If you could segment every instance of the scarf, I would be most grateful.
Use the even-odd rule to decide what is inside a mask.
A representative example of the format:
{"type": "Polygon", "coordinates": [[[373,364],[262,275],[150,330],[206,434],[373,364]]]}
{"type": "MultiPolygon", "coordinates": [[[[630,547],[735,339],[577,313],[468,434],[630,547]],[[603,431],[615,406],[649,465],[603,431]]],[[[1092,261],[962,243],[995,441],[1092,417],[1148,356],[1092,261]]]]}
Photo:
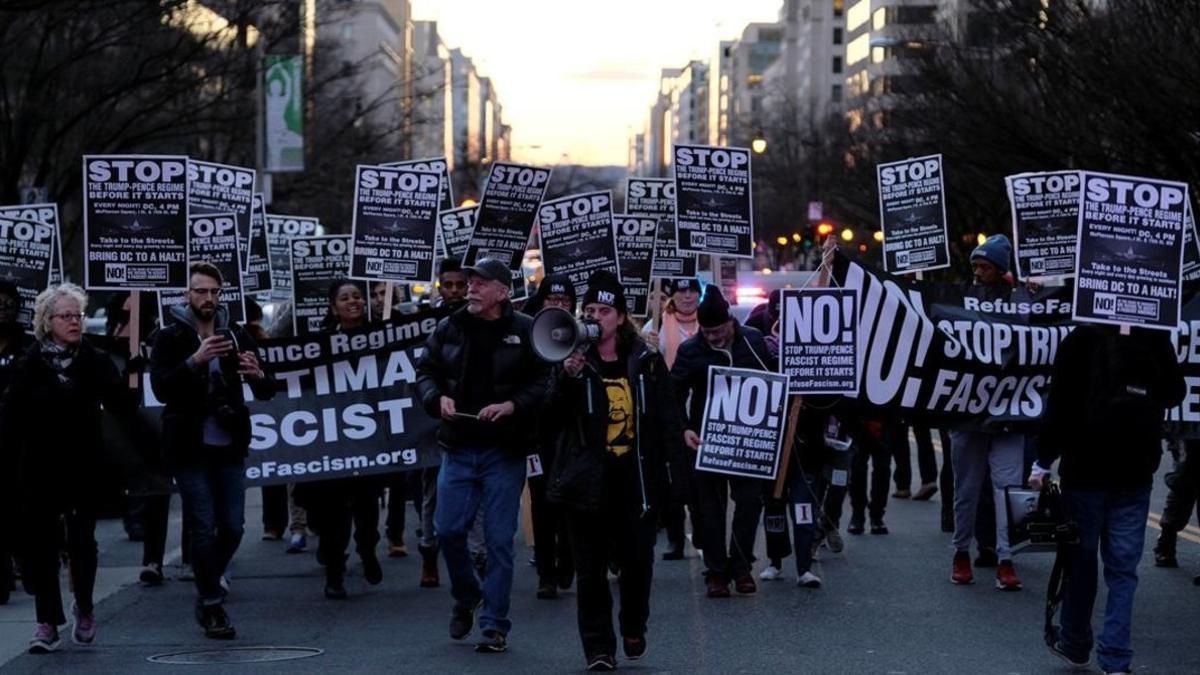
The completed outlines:
{"type": "Polygon", "coordinates": [[[698,330],[697,312],[693,312],[689,315],[684,315],[676,311],[667,311],[662,318],[662,329],[659,336],[663,347],[663,355],[669,370],[672,367],[681,342],[693,336],[698,330]]]}
{"type": "Polygon", "coordinates": [[[65,372],[71,365],[78,352],[77,346],[63,346],[49,339],[45,339],[40,342],[40,354],[44,361],[56,374],[60,384],[69,386],[72,382],[65,372]]]}

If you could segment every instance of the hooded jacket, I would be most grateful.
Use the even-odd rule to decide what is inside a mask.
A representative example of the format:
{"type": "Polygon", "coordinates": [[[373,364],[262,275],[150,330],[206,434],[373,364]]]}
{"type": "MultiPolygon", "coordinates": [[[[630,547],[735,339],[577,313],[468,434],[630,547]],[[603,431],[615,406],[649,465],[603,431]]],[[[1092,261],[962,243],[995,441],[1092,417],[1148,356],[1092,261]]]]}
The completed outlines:
{"type": "MultiPolygon", "coordinates": [[[[170,306],[170,324],[158,331],[152,352],[150,370],[151,382],[156,398],[164,404],[162,419],[163,457],[169,467],[209,460],[203,445],[203,427],[205,419],[213,414],[214,402],[209,394],[209,366],[195,364],[190,357],[199,349],[201,342],[192,308],[185,304],[170,306]]],[[[229,386],[227,402],[235,413],[227,422],[232,440],[226,459],[239,459],[247,456],[250,439],[250,415],[244,399],[244,386],[229,386]]],[[[258,344],[241,326],[229,325],[226,307],[218,305],[213,329],[231,328],[240,351],[257,351],[258,344]]],[[[274,396],[276,389],[275,381],[263,364],[266,377],[256,380],[246,378],[255,399],[268,400],[274,396]]]]}
{"type": "Polygon", "coordinates": [[[733,342],[729,351],[711,348],[701,332],[684,342],[680,347],[670,374],[679,404],[686,406],[685,424],[687,429],[698,433],[703,420],[704,408],[708,395],[708,370],[710,366],[734,367],[777,372],[777,359],[771,354],[761,331],[739,324],[735,321],[733,342]]]}

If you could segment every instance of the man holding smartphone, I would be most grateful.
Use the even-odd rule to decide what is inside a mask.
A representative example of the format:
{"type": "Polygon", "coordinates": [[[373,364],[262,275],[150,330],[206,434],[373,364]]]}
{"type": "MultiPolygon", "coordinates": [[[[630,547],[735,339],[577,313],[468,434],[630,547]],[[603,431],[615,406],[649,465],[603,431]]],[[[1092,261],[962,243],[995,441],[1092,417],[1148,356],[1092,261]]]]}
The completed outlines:
{"type": "Polygon", "coordinates": [[[256,399],[265,400],[275,395],[274,381],[266,375],[255,354],[256,342],[239,326],[229,324],[227,308],[219,302],[223,281],[220,270],[206,261],[190,265],[186,304],[171,306],[172,321],[158,333],[151,359],[151,381],[156,397],[163,402],[162,431],[164,459],[179,488],[183,504],[183,516],[191,534],[191,548],[198,592],[195,615],[208,638],[232,639],[236,632],[222,606],[228,584],[222,584],[224,572],[242,538],[244,523],[244,463],[250,440],[250,415],[243,396],[242,380],[248,383],[256,399]]]}

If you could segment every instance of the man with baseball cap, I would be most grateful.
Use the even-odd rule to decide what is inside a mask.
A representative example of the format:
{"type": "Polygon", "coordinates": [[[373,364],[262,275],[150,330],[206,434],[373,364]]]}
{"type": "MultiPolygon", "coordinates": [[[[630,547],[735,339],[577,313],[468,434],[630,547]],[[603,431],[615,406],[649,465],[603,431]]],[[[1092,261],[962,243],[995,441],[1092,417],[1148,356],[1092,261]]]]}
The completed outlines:
{"type": "Polygon", "coordinates": [[[536,416],[543,404],[550,371],[531,349],[531,317],[514,311],[509,298],[513,276],[506,264],[494,259],[483,259],[468,267],[467,306],[442,320],[428,340],[417,367],[417,387],[426,412],[442,420],[437,440],[445,451],[437,485],[435,528],[452,587],[455,603],[449,627],[451,639],[466,639],[474,625],[474,611],[481,606],[480,624],[484,637],[475,647],[480,652],[505,652],[511,623],[508,617],[513,573],[513,541],[517,526],[520,497],[525,481],[525,459],[533,445],[536,416]],[[488,564],[481,585],[467,547],[467,534],[480,511],[483,519],[488,564]]]}

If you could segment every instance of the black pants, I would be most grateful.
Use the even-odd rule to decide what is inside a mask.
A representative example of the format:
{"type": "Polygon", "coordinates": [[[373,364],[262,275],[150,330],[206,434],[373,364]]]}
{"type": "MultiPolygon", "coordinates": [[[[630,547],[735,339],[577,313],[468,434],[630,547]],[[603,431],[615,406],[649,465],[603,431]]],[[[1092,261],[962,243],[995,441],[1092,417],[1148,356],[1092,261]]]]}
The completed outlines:
{"type": "Polygon", "coordinates": [[[774,499],[774,481],[759,481],[763,484],[764,492],[763,525],[767,559],[774,561],[782,560],[792,554],[791,538],[789,534],[788,515],[789,507],[787,492],[779,499],[774,499]]]}
{"type": "MultiPolygon", "coordinates": [[[[911,447],[908,438],[908,425],[896,425],[892,443],[895,466],[893,478],[897,489],[912,489],[911,447]]],[[[922,485],[938,481],[938,472],[930,427],[914,425],[912,429],[917,443],[917,461],[922,485]]],[[[949,447],[948,433],[938,429],[944,449],[949,447]]]]}
{"type": "Polygon", "coordinates": [[[753,553],[756,535],[763,506],[763,495],[761,481],[756,479],[732,477],[714,473],[696,472],[696,522],[700,525],[703,557],[708,575],[715,574],[735,579],[750,573],[755,558],[753,553]],[[726,546],[726,517],[730,497],[734,503],[734,512],[728,550],[726,546]]]}
{"type": "Polygon", "coordinates": [[[285,484],[262,486],[262,523],[264,531],[271,531],[281,535],[287,531],[290,519],[290,514],[288,496],[288,486],[285,484]]]}
{"type": "MultiPolygon", "coordinates": [[[[17,526],[19,521],[17,504],[10,494],[0,495],[0,598],[7,598],[9,592],[14,589],[13,567],[18,553],[19,532],[17,526]]],[[[8,490],[16,489],[5,484],[1,489],[8,490]]]]}
{"type": "Polygon", "coordinates": [[[647,630],[656,530],[654,515],[608,508],[597,512],[567,511],[566,515],[577,578],[577,607],[578,625],[585,657],[603,654],[615,655],[617,646],[612,620],[613,601],[607,576],[610,559],[621,568],[618,583],[620,596],[619,629],[622,637],[642,637],[647,630]]]}
{"type": "MultiPolygon", "coordinates": [[[[158,564],[159,568],[163,567],[169,527],[170,501],[171,495],[148,495],[144,498],[145,502],[141,514],[144,536],[142,565],[158,564]]],[[[182,564],[191,564],[190,535],[185,521],[181,530],[182,564]]]]}
{"type": "Polygon", "coordinates": [[[535,557],[538,576],[542,580],[555,581],[561,578],[569,578],[574,572],[573,560],[564,507],[547,502],[545,495],[546,487],[546,476],[531,477],[528,482],[531,502],[531,512],[535,543],[535,557]]]}
{"type": "Polygon", "coordinates": [[[891,464],[891,450],[866,430],[854,436],[855,445],[852,463],[849,491],[853,517],[860,519],[867,510],[872,520],[882,520],[885,514],[889,492],[889,484],[891,464]],[[871,465],[870,478],[870,498],[868,502],[868,470],[868,461],[871,465]]]}
{"type": "Polygon", "coordinates": [[[98,550],[95,538],[96,515],[88,508],[75,508],[63,513],[60,509],[40,508],[26,513],[29,540],[23,573],[29,577],[35,594],[36,622],[59,626],[66,623],[59,582],[60,552],[64,521],[66,530],[66,540],[75,599],[81,613],[89,616],[93,611],[93,594],[97,569],[98,550]]]}
{"type": "Polygon", "coordinates": [[[1200,443],[1186,440],[1182,449],[1176,444],[1171,445],[1174,462],[1172,469],[1165,476],[1165,483],[1168,489],[1160,525],[1163,532],[1174,535],[1185,528],[1191,520],[1193,509],[1200,519],[1200,450],[1200,443]]]}
{"type": "Polygon", "coordinates": [[[326,569],[327,576],[337,577],[344,573],[347,548],[350,542],[352,528],[357,553],[362,557],[374,556],[376,546],[379,540],[379,492],[373,485],[351,480],[338,480],[312,486],[314,491],[311,500],[310,515],[316,523],[319,535],[318,554],[326,569]]]}
{"type": "Polygon", "coordinates": [[[406,503],[411,499],[414,505],[415,512],[419,521],[421,514],[422,492],[421,474],[420,470],[388,475],[387,483],[387,513],[385,527],[385,532],[389,542],[399,544],[403,542],[407,522],[406,513],[406,503]]]}

